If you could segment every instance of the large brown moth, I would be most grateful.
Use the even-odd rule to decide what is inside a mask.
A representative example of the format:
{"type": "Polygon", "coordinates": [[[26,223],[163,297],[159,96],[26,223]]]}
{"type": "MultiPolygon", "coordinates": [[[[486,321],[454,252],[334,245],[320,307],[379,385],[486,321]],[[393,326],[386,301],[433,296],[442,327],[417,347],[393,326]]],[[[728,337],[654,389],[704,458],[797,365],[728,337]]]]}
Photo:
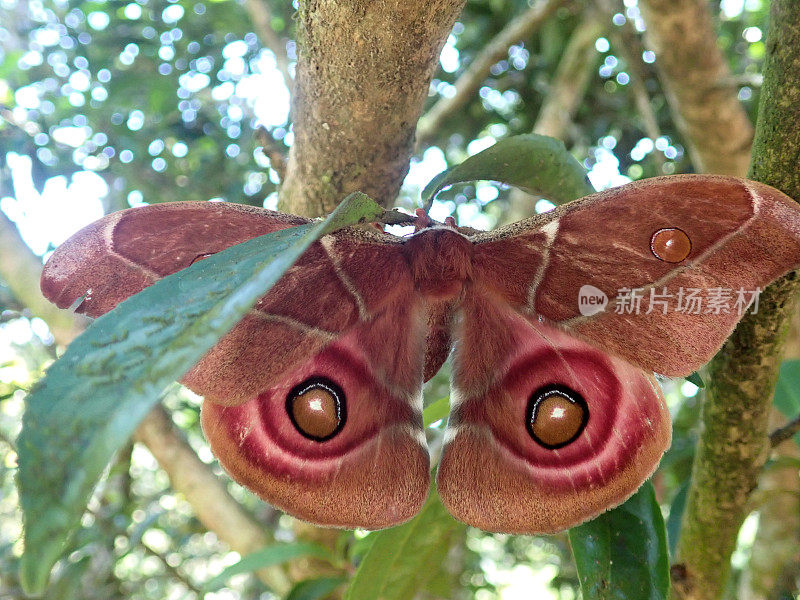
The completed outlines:
{"type": "MultiPolygon", "coordinates": [[[[653,371],[667,376],[687,376],[712,357],[743,314],[735,305],[682,311],[663,302],[685,300],[690,290],[756,291],[800,263],[800,208],[774,188],[746,180],[712,176],[679,176],[651,179],[598,193],[491,232],[476,232],[420,219],[418,232],[403,238],[367,226],[346,228],[321,238],[181,381],[203,397],[202,426],[216,456],[232,477],[286,512],[321,525],[382,529],[415,516],[429,492],[430,465],[422,423],[422,387],[452,351],[452,407],[436,481],[443,503],[456,518],[486,530],[521,533],[554,532],[577,524],[623,502],[652,474],[670,441],[670,418],[653,371]],[[579,298],[583,287],[611,298],[606,310],[580,311],[579,298]],[[625,290],[663,303],[634,311],[620,303],[625,290]]],[[[308,222],[300,217],[228,203],[180,202],[123,210],[85,227],[56,250],[41,276],[43,294],[63,308],[84,297],[77,311],[97,317],[157,280],[227,247],[265,233],[308,222]]]]}

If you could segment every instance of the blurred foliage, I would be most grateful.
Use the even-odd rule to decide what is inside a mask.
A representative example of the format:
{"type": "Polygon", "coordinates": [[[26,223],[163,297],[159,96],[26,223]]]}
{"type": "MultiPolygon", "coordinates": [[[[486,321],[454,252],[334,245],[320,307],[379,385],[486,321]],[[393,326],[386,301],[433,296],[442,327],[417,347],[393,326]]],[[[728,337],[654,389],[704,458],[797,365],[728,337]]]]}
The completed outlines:
{"type": "MultiPolygon", "coordinates": [[[[258,205],[273,203],[278,177],[255,138],[256,127],[266,125],[280,150],[292,142],[287,91],[274,65],[274,49],[295,60],[292,16],[297,6],[276,0],[211,1],[122,0],[0,0],[0,208],[20,220],[40,198],[21,189],[19,170],[28,169],[36,192],[46,195],[55,182],[81,172],[97,173],[109,187],[103,201],[106,212],[145,202],[217,198],[258,205]],[[267,8],[281,48],[266,49],[248,14],[248,1],[267,8]]],[[[59,563],[47,597],[60,600],[200,598],[202,586],[240,558],[200,525],[183,496],[171,490],[167,477],[144,448],[135,445],[121,452],[91,504],[68,556],[59,563]]],[[[609,35],[596,41],[598,56],[588,90],[563,141],[600,187],[660,174],[692,171],[652,62],[658,59],[641,46],[642,21],[635,0],[624,0],[609,26],[609,35]],[[660,134],[648,139],[630,87],[632,73],[640,73],[660,134]],[[634,33],[626,53],[616,45],[623,27],[634,33]]],[[[411,206],[429,177],[508,135],[530,132],[549,89],[552,74],[586,6],[578,0],[559,9],[533,38],[512,46],[465,108],[448,118],[426,148],[419,149],[400,203],[411,206]]],[[[578,598],[579,586],[566,535],[539,537],[493,535],[469,528],[449,542],[437,576],[418,592],[419,598],[578,598]]],[[[25,394],[56,354],[45,324],[28,316],[0,283],[0,598],[23,598],[16,572],[21,552],[15,446],[25,394]]],[[[740,99],[753,119],[758,100],[767,0],[727,1],[719,3],[719,42],[731,64],[740,99]]],[[[492,37],[529,5],[525,0],[469,0],[445,47],[441,67],[431,85],[429,104],[453,93],[453,83],[492,37]]],[[[673,443],[653,481],[659,501],[666,514],[690,474],[700,403],[693,384],[670,380],[662,382],[674,418],[673,443]]],[[[456,212],[462,223],[490,227],[506,209],[506,187],[483,183],[455,186],[439,194],[436,218],[456,212]]],[[[341,573],[320,573],[295,587],[295,598],[337,585],[341,574],[350,578],[369,553],[377,534],[344,532],[334,550],[341,573]]],[[[165,399],[174,421],[209,468],[223,476],[199,430],[199,398],[180,388],[165,399]]],[[[276,512],[238,485],[229,483],[231,493],[284,543],[297,540],[294,521],[276,512]]],[[[206,599],[270,598],[274,596],[254,575],[238,574],[206,599]]],[[[447,366],[426,387],[426,406],[448,395],[447,366]]],[[[428,429],[434,458],[444,432],[440,421],[428,429]]],[[[63,204],[74,199],[51,192],[63,204]]]]}

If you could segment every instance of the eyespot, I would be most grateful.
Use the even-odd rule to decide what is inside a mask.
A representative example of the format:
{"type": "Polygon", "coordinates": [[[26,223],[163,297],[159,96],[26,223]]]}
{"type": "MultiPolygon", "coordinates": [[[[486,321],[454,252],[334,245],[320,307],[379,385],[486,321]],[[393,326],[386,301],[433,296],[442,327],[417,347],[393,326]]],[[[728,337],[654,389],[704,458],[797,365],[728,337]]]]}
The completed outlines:
{"type": "Polygon", "coordinates": [[[574,441],[584,429],[588,421],[589,415],[588,405],[582,397],[574,391],[562,385],[548,385],[537,390],[530,398],[526,413],[526,425],[529,433],[534,440],[542,446],[549,449],[555,449],[563,447],[574,441]]]}
{"type": "Polygon", "coordinates": [[[691,251],[692,245],[689,237],[683,230],[676,228],[664,228],[656,231],[652,236],[650,245],[652,253],[660,260],[671,263],[677,263],[682,261],[688,256],[691,251]]]}
{"type": "Polygon", "coordinates": [[[305,437],[317,441],[325,441],[331,439],[339,433],[345,424],[346,416],[345,395],[341,388],[329,379],[321,377],[315,377],[306,380],[291,390],[287,396],[286,403],[286,409],[291,421],[299,433],[305,437]]]}

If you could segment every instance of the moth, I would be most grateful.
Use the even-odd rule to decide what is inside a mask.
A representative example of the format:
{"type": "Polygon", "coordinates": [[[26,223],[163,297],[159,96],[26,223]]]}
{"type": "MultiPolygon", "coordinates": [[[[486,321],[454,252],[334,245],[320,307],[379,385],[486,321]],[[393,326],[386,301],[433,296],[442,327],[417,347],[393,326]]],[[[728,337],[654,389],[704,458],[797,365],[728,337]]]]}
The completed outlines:
{"type": "MultiPolygon", "coordinates": [[[[670,417],[654,373],[685,377],[713,357],[744,312],[733,304],[737,292],[755,292],[800,263],[800,208],[784,194],[760,183],[727,177],[688,175],[649,179],[598,193],[488,233],[420,219],[416,233],[402,238],[368,226],[352,226],[321,238],[208,354],[182,378],[183,383],[203,397],[202,427],[215,455],[231,476],[273,505],[297,517],[325,526],[376,529],[400,523],[416,515],[428,495],[431,468],[422,421],[422,385],[452,355],[451,409],[436,479],[441,500],[454,517],[488,531],[549,534],[573,526],[623,502],[652,474],[671,439],[670,417]],[[728,290],[728,307],[680,309],[676,304],[693,290],[728,290]],[[581,311],[582,288],[609,299],[608,305],[581,311]],[[644,300],[637,311],[620,303],[624,289],[644,300]]],[[[309,222],[301,217],[241,205],[215,202],[177,202],[122,210],[85,227],[57,249],[45,266],[41,283],[44,295],[63,308],[86,295],[77,310],[95,318],[161,278],[225,248],[262,234],[309,222]]]]}

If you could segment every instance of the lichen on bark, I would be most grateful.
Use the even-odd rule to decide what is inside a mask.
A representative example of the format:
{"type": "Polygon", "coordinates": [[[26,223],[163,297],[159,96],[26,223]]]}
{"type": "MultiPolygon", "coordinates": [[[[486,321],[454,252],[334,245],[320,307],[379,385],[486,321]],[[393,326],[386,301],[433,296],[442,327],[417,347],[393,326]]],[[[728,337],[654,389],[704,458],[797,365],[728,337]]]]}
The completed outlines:
{"type": "MultiPolygon", "coordinates": [[[[794,272],[773,284],[761,294],[758,312],[746,316],[707,369],[707,390],[703,413],[703,432],[694,465],[692,484],[677,555],[685,578],[676,588],[679,597],[703,600],[719,599],[725,588],[739,528],[747,514],[749,493],[755,488],[759,473],[768,455],[768,416],[790,318],[797,311],[798,275],[794,272]]],[[[763,85],[749,177],[779,189],[796,199],[800,199],[800,172],[797,168],[800,146],[800,89],[797,84],[800,79],[800,3],[793,0],[772,0],[763,85]]]]}

